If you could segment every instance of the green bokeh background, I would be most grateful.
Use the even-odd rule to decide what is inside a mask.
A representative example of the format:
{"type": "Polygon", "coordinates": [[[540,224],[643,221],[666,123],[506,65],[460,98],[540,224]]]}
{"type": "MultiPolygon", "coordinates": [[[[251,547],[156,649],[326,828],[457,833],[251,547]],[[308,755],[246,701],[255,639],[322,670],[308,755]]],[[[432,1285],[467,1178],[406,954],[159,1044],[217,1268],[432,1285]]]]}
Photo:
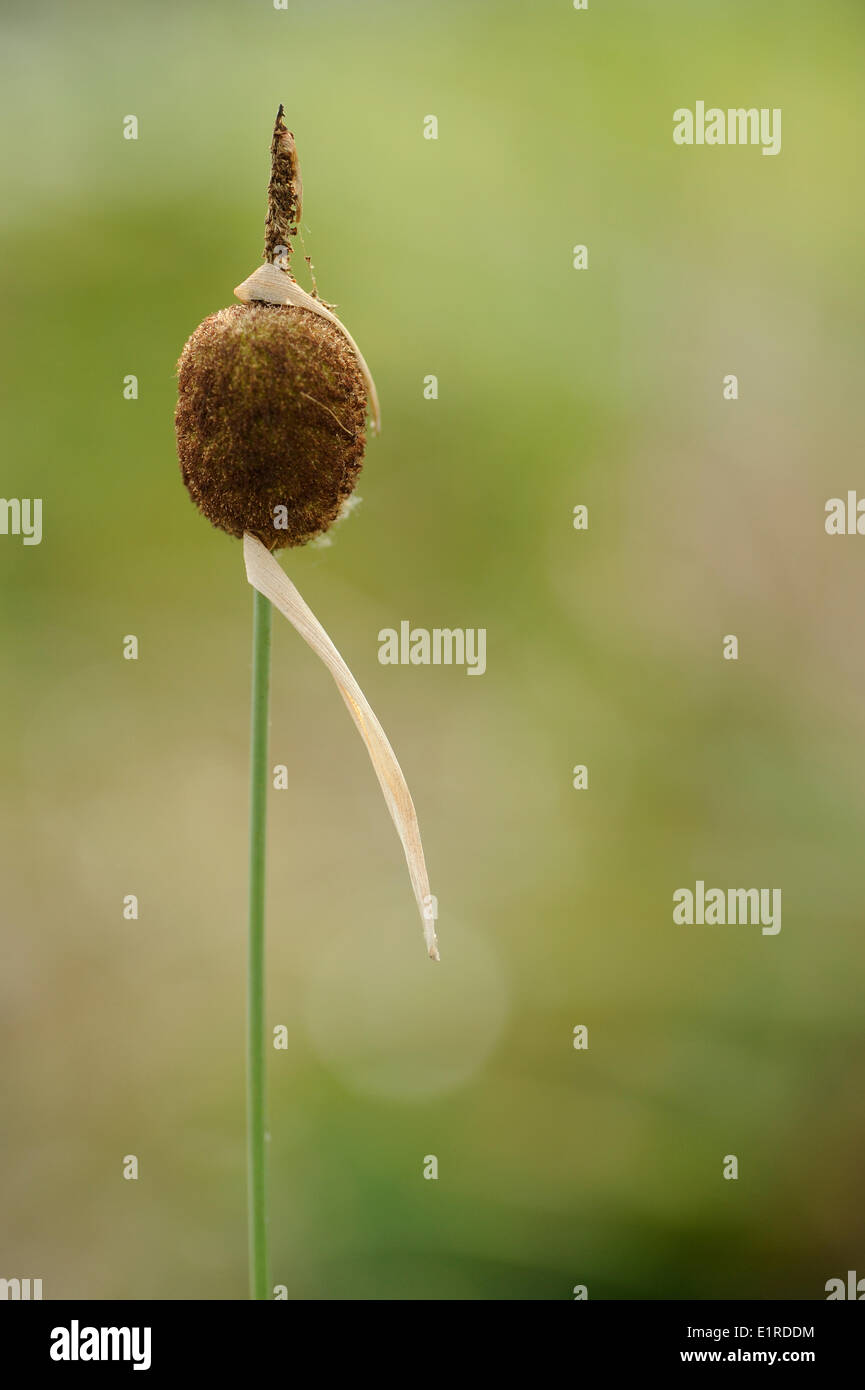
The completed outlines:
{"type": "Polygon", "coordinates": [[[245,1296],[244,1033],[248,681],[251,600],[237,543],[207,527],[183,492],[173,447],[174,365],[185,338],[259,261],[272,115],[284,100],[304,168],[304,247],[377,376],[385,430],[369,447],[357,511],[326,548],[287,553],[286,567],[346,657],[391,736],[415,796],[440,913],[441,967],[427,963],[399,846],[365,755],[328,675],[282,619],[275,625],[271,761],[289,766],[289,790],[270,793],[269,1022],[288,1026],[288,1050],[270,1053],[273,1278],[295,1299],[568,1299],[584,1283],[591,1298],[823,1298],[826,1279],[865,1267],[862,841],[865,834],[864,540],[824,535],[825,499],[865,485],[862,466],[862,8],[839,0],[619,3],[320,3],[21,3],[2,5],[2,494],[45,499],[42,546],[1,536],[3,1071],[1,1276],[42,1277],[45,1298],[235,1298],[245,1296]],[[783,153],[673,146],[672,110],[696,103],[783,108],[783,153]],[[416,625],[487,628],[488,672],[380,666],[377,632],[406,619],[416,625]],[[672,892],[695,882],[783,888],[783,929],[674,927],[672,892]],[[721,660],[724,634],[738,634],[739,663],[721,660]],[[573,244],[589,245],[589,271],[572,270],[573,244]],[[589,765],[589,790],[571,789],[573,764],[589,765]],[[727,372],[740,376],[739,402],[721,399],[727,372]],[[140,896],[140,921],[121,918],[126,893],[140,896]],[[139,636],[140,660],[121,659],[126,633],[139,636]],[[589,531],[570,525],[576,503],[589,505],[589,531]],[[124,115],[139,116],[139,141],[122,139],[124,115]],[[138,1183],[121,1178],[128,1153],[140,1158],[138,1183]],[[438,116],[439,141],[422,139],[424,115],[438,116]],[[574,1025],[589,1027],[589,1051],[573,1050],[574,1025]],[[138,375],[140,399],[123,400],[125,374],[138,375]],[[721,1178],[728,1153],[739,1156],[739,1181],[721,1178]],[[422,398],[428,373],[439,377],[439,401],[422,398]]]}

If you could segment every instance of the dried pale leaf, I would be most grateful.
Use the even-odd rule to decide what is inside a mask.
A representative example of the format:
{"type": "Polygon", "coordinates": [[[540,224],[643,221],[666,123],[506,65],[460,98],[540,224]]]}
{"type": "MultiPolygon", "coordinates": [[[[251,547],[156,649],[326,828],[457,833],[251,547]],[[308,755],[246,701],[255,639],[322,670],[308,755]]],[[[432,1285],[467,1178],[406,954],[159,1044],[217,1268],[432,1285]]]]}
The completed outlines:
{"type": "Polygon", "coordinates": [[[381,429],[381,416],[376,387],[367,364],[355,341],[345,326],[334,313],[302,288],[289,272],[271,263],[261,264],[245,281],[234,289],[235,296],[242,302],[247,303],[255,300],[278,305],[293,305],[309,309],[331,322],[342,332],[356,355],[366,386],[369,399],[372,428],[378,434],[381,429]]]}
{"type": "Polygon", "coordinates": [[[273,556],[257,538],[245,533],[243,542],[246,571],[250,584],[265,596],[289,621],[329,669],[365,744],[404,850],[411,882],[420,913],[428,952],[432,960],[440,960],[433,917],[429,916],[431,898],[418,821],[407,783],[386,735],[345,662],[322,626],[273,556]]]}

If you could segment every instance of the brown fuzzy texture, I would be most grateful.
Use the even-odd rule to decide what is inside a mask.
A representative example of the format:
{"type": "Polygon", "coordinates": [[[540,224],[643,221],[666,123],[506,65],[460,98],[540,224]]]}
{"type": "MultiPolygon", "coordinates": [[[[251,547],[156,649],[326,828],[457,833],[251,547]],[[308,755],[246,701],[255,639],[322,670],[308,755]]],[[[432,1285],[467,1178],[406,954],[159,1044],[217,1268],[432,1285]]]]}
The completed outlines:
{"type": "Polygon", "coordinates": [[[179,397],[175,421],[182,477],[196,505],[213,525],[237,537],[250,532],[270,550],[300,545],[330,528],[355,487],[365,447],[366,388],[355,356],[342,332],[311,310],[254,302],[225,308],[205,319],[187,341],[178,365],[179,397]],[[287,530],[275,525],[275,508],[287,507],[287,530]]]}

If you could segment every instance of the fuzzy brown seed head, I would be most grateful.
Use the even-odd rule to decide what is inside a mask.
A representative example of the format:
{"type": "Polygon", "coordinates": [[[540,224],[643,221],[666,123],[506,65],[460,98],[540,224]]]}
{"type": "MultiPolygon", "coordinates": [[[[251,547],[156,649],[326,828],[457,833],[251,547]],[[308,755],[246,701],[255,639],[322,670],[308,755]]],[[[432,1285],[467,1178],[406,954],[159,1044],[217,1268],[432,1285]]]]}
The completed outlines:
{"type": "Polygon", "coordinates": [[[175,422],[182,477],[195,503],[212,524],[236,537],[251,532],[270,550],[302,544],[331,527],[354,488],[365,448],[365,385],[355,354],[339,329],[308,309],[255,302],[228,307],[206,318],[187,341],[178,365],[179,397],[175,422]]]}

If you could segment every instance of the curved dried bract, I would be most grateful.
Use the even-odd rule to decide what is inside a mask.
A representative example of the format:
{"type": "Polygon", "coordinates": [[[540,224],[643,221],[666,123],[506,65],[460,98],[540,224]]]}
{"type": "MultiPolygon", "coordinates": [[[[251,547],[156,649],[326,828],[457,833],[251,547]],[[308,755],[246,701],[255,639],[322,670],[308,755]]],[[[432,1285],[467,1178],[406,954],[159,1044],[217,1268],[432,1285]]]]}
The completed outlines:
{"type": "Polygon", "coordinates": [[[376,433],[380,433],[381,417],[376,387],[369,369],[355,341],[343,323],[319,300],[308,293],[296,282],[291,274],[275,265],[267,263],[260,266],[244,281],[234,289],[234,295],[243,303],[256,300],[279,305],[293,305],[306,308],[318,314],[336,326],[343,334],[355,353],[366,387],[370,405],[371,427],[376,433]]]}
{"type": "Polygon", "coordinates": [[[267,598],[291,623],[330,671],[365,744],[381,787],[387,806],[403,845],[410,878],[421,917],[428,954],[435,961],[439,960],[433,908],[417,816],[405,778],[385,733],[348,667],[328,635],[274,557],[255,537],[247,534],[243,538],[244,558],[248,582],[267,598]]]}

